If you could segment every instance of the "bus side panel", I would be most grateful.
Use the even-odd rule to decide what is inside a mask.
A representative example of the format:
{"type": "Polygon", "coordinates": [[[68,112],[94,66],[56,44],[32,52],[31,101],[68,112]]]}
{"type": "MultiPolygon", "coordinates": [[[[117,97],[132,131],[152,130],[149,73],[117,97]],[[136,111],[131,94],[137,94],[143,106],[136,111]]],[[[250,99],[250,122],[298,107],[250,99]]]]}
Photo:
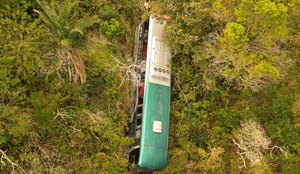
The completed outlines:
{"type": "Polygon", "coordinates": [[[168,148],[169,123],[170,107],[170,80],[168,85],[163,85],[158,83],[150,82],[150,68],[152,64],[152,59],[156,54],[160,56],[155,58],[160,59],[165,59],[163,52],[167,51],[171,51],[169,49],[165,50],[159,49],[158,48],[155,42],[155,38],[163,39],[162,42],[166,36],[164,29],[166,25],[166,21],[161,20],[156,18],[155,16],[151,15],[149,19],[149,32],[148,37],[147,60],[147,65],[145,84],[142,125],[140,145],[140,151],[138,165],[139,167],[149,169],[161,169],[165,168],[167,164],[168,148]]]}
{"type": "Polygon", "coordinates": [[[170,87],[156,84],[152,83],[148,81],[147,86],[145,93],[144,107],[148,108],[143,114],[142,126],[141,137],[141,144],[140,156],[138,166],[151,169],[161,169],[165,168],[167,164],[168,148],[169,121],[170,109],[170,87]],[[160,123],[156,126],[155,123],[160,123]]]}
{"type": "MultiPolygon", "coordinates": [[[[138,95],[137,90],[138,92],[138,87],[136,83],[134,83],[132,97],[134,99],[132,103],[131,104],[131,108],[130,115],[131,117],[129,125],[129,136],[135,136],[136,130],[136,126],[137,122],[136,117],[137,119],[137,99],[138,95]]],[[[142,59],[141,57],[143,37],[144,23],[143,23],[141,24],[140,24],[136,31],[137,38],[135,39],[134,54],[134,62],[135,64],[138,60],[142,59]]]]}

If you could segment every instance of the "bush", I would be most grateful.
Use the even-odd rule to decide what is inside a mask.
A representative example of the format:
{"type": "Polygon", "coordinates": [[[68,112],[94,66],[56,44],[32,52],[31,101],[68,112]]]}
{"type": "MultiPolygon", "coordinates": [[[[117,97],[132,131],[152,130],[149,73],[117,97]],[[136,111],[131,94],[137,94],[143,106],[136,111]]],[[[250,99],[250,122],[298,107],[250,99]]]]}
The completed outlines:
{"type": "Polygon", "coordinates": [[[112,19],[109,21],[104,21],[100,22],[100,31],[102,31],[105,35],[106,37],[111,38],[115,38],[113,37],[117,38],[121,33],[122,35],[122,29],[120,25],[119,21],[116,20],[116,19],[112,19]]]}

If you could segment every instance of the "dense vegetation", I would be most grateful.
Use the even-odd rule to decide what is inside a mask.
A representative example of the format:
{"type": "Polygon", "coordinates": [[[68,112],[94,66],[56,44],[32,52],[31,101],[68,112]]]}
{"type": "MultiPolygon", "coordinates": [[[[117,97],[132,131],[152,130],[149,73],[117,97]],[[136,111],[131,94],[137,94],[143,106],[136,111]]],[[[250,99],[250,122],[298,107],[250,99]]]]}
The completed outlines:
{"type": "Polygon", "coordinates": [[[142,19],[146,18],[150,13],[163,14],[170,16],[167,29],[169,43],[172,48],[172,94],[169,157],[169,166],[164,170],[155,173],[298,173],[300,169],[300,6],[300,0],[158,0],[150,2],[152,6],[151,12],[146,12],[143,8],[143,0],[47,0],[43,1],[19,0],[2,0],[0,6],[0,173],[128,173],[132,172],[127,165],[126,152],[133,140],[124,135],[124,128],[127,124],[130,99],[130,74],[134,29],[142,19]]]}

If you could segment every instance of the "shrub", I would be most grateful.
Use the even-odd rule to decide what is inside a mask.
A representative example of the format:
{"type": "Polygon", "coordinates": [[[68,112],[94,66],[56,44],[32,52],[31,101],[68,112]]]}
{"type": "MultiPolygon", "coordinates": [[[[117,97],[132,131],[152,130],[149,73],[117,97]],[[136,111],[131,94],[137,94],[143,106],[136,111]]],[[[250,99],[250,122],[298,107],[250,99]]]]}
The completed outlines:
{"type": "Polygon", "coordinates": [[[109,38],[118,37],[121,33],[122,35],[122,29],[120,23],[120,22],[115,19],[112,19],[108,21],[104,21],[100,22],[100,31],[102,31],[105,35],[105,36],[109,38]]]}
{"type": "Polygon", "coordinates": [[[261,126],[254,121],[253,120],[249,120],[241,123],[241,128],[234,135],[233,143],[237,146],[238,150],[238,152],[237,152],[240,156],[243,163],[242,167],[246,167],[246,161],[249,161],[251,167],[262,162],[263,156],[263,152],[269,149],[271,142],[270,138],[266,136],[265,132],[261,126]]]}

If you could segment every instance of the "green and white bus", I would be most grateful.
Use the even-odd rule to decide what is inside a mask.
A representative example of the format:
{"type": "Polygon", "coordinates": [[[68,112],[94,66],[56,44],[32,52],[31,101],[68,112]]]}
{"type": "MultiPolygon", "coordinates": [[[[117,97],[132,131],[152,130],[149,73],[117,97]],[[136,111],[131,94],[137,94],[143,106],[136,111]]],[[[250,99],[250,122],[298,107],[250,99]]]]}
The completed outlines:
{"type": "Polygon", "coordinates": [[[137,30],[134,55],[134,59],[138,68],[136,68],[137,81],[135,83],[132,95],[132,101],[129,128],[129,136],[135,137],[135,143],[129,151],[129,162],[133,164],[138,171],[151,171],[165,168],[167,164],[168,150],[169,121],[170,113],[170,102],[171,80],[171,52],[170,48],[166,43],[166,35],[165,28],[167,21],[152,14],[149,19],[140,24],[137,30]]]}

